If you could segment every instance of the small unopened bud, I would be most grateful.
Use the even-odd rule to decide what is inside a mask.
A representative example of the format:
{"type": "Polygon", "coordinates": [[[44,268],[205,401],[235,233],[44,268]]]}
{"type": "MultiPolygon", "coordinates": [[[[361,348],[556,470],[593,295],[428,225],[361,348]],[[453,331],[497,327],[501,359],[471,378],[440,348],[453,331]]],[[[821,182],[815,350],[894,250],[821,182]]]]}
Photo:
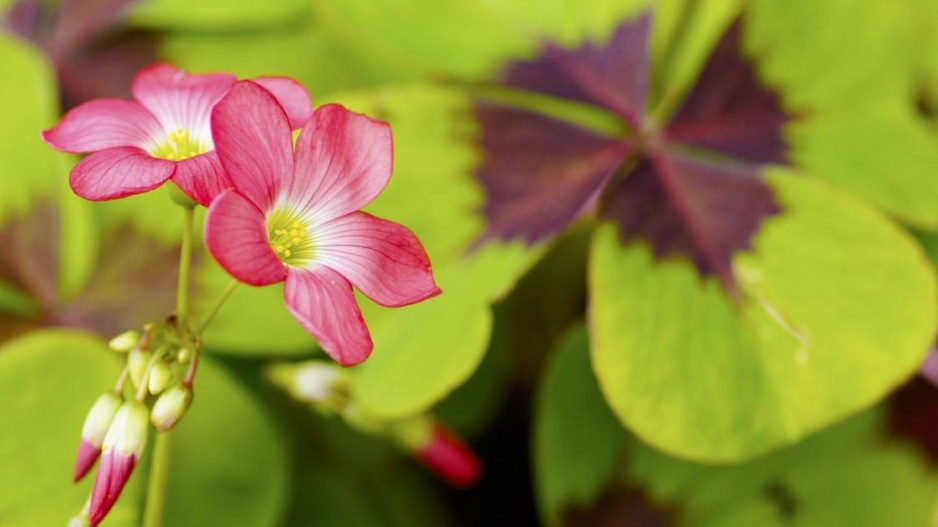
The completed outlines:
{"type": "Polygon", "coordinates": [[[457,435],[439,423],[426,418],[419,418],[406,423],[402,423],[396,432],[397,439],[428,469],[439,477],[455,487],[466,488],[475,484],[481,476],[482,468],[481,461],[457,435]]]}
{"type": "Polygon", "coordinates": [[[152,368],[149,375],[148,386],[149,392],[154,395],[158,395],[171,383],[173,376],[172,368],[166,362],[157,362],[152,368]]]}
{"type": "Polygon", "coordinates": [[[191,404],[193,397],[193,393],[191,389],[183,385],[176,385],[168,389],[160,395],[153,407],[150,418],[156,430],[162,432],[166,431],[174,427],[179,421],[185,413],[191,404]]]}
{"type": "Polygon", "coordinates": [[[125,353],[129,352],[139,344],[141,336],[137,331],[131,330],[119,335],[110,340],[108,345],[110,349],[116,352],[125,353]]]}
{"type": "Polygon", "coordinates": [[[345,374],[338,365],[320,361],[305,363],[297,370],[295,380],[295,394],[301,400],[309,402],[322,402],[327,400],[335,394],[335,389],[345,380],[345,374]]]}
{"type": "Polygon", "coordinates": [[[149,432],[149,412],[145,405],[137,401],[124,402],[118,411],[104,440],[101,462],[92,491],[90,510],[90,526],[95,527],[102,521],[116,502],[132,472],[142,455],[146,445],[149,432]]]}
{"type": "Polygon", "coordinates": [[[136,387],[140,387],[149,364],[151,353],[135,348],[128,353],[127,364],[132,381],[136,387]]]}
{"type": "Polygon", "coordinates": [[[76,482],[83,478],[92,467],[100,455],[103,442],[110,426],[122,402],[120,397],[112,392],[109,392],[100,396],[92,407],[83,425],[81,440],[76,458],[73,480],[76,482]]]}
{"type": "Polygon", "coordinates": [[[339,410],[338,406],[344,406],[347,398],[348,376],[342,368],[334,364],[323,361],[311,361],[300,364],[286,363],[272,365],[267,371],[268,378],[274,383],[287,391],[297,400],[316,404],[320,410],[325,409],[322,403],[328,403],[324,406],[333,407],[332,411],[339,410]]]}
{"type": "Polygon", "coordinates": [[[187,364],[191,360],[192,356],[192,350],[188,347],[183,347],[178,350],[177,355],[177,361],[183,364],[187,364]]]}

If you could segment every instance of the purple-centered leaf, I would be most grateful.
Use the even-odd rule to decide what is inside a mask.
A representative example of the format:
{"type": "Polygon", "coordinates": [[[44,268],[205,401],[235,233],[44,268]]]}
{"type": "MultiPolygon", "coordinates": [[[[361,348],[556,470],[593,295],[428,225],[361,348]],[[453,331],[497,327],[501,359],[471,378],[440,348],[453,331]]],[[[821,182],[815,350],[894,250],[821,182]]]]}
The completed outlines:
{"type": "Polygon", "coordinates": [[[760,163],[785,163],[787,148],[782,131],[789,118],[781,106],[778,94],[759,81],[754,66],[742,53],[741,25],[738,20],[728,30],[716,47],[678,113],[668,125],[665,133],[671,140],[717,151],[743,160],[760,163]]]}
{"type": "Polygon", "coordinates": [[[618,168],[628,151],[628,146],[621,141],[605,137],[577,126],[528,111],[495,104],[479,103],[476,107],[476,115],[482,125],[483,132],[480,141],[487,154],[482,165],[477,169],[477,177],[484,187],[488,198],[483,210],[490,226],[484,238],[514,239],[520,238],[532,244],[557,234],[594,204],[608,181],[618,168]]]}
{"type": "Polygon", "coordinates": [[[657,257],[683,257],[695,264],[701,276],[716,276],[730,293],[736,290],[731,263],[734,252],[747,250],[763,219],[780,211],[770,188],[758,177],[763,163],[784,162],[786,147],[781,129],[789,118],[781,108],[778,95],[758,81],[755,68],[742,54],[739,22],[731,26],[716,47],[672,122],[656,124],[642,114],[649,70],[647,38],[652,17],[645,15],[619,26],[606,44],[589,43],[571,51],[546,43],[538,59],[514,63],[506,68],[500,82],[510,87],[599,106],[620,116],[630,126],[633,136],[617,139],[604,137],[563,122],[522,110],[478,104],[475,111],[482,128],[481,146],[486,156],[475,174],[487,192],[484,211],[490,225],[484,239],[522,237],[531,244],[559,233],[596,199],[605,204],[604,216],[619,223],[624,244],[638,239],[649,243],[657,257]],[[616,186],[609,188],[615,174],[616,186]]]}
{"type": "Polygon", "coordinates": [[[763,218],[781,212],[770,189],[758,176],[758,167],[750,164],[715,162],[663,150],[644,160],[617,188],[611,190],[603,212],[604,217],[614,220],[620,226],[620,233],[625,243],[638,239],[646,241],[652,247],[656,257],[681,256],[695,263],[701,275],[715,275],[731,291],[734,287],[731,259],[734,252],[750,248],[750,239],[757,231],[763,218]]]}
{"type": "Polygon", "coordinates": [[[650,12],[619,25],[605,44],[587,43],[575,50],[567,50],[553,43],[545,44],[539,57],[531,62],[514,62],[503,73],[502,84],[513,87],[605,107],[621,116],[635,128],[639,128],[643,118],[648,80],[648,40],[651,22],[650,12]]]}

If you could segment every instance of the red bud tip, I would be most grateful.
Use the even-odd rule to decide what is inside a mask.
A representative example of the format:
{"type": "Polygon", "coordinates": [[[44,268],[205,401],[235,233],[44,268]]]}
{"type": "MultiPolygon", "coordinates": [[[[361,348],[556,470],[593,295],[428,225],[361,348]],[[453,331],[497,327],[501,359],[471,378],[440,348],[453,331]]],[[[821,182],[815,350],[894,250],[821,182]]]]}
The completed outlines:
{"type": "Polygon", "coordinates": [[[122,455],[113,450],[104,453],[101,461],[101,465],[97,473],[92,493],[90,511],[90,527],[95,527],[104,519],[116,502],[136,465],[136,458],[132,455],[122,455]]]}
{"type": "Polygon", "coordinates": [[[87,474],[94,465],[101,453],[101,449],[86,439],[83,438],[80,443],[76,459],[73,481],[77,483],[87,474]]]}
{"type": "Polygon", "coordinates": [[[416,454],[418,458],[426,467],[448,483],[459,488],[468,488],[477,483],[482,473],[482,463],[470,448],[450,431],[438,424],[434,424],[432,428],[432,436],[428,444],[417,450],[416,454]]]}

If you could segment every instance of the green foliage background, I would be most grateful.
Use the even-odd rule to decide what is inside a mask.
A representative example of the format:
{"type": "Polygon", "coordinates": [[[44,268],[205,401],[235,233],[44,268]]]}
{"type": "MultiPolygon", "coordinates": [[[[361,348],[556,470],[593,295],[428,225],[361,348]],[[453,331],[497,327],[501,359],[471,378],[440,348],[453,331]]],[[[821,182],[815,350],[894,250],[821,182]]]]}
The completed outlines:
{"type": "MultiPolygon", "coordinates": [[[[938,310],[934,264],[938,257],[938,4],[933,0],[656,0],[380,0],[143,0],[126,5],[99,31],[101,40],[152,35],[158,58],[193,71],[229,70],[244,78],[265,74],[294,76],[310,90],[316,105],[335,101],[393,124],[396,168],[388,190],[367,210],[411,227],[425,244],[444,296],[396,311],[361,302],[377,348],[371,360],[353,370],[356,404],[389,421],[431,411],[486,445],[509,441],[493,423],[516,417],[508,409],[520,405],[531,417],[531,486],[544,525],[575,525],[570,510],[629,517],[614,506],[626,490],[679,526],[932,526],[938,495],[938,472],[925,453],[938,445],[894,436],[891,394],[911,382],[934,342],[938,310]],[[507,61],[533,57],[545,39],[569,46],[606,38],[618,22],[653,8],[652,70],[663,93],[685,93],[729,21],[745,11],[745,47],[798,121],[786,129],[795,164],[766,174],[786,212],[768,221],[733,265],[748,300],[739,306],[713,281],[702,281],[687,261],[655,261],[644,244],[621,245],[613,226],[587,220],[554,244],[493,243],[468,251],[485,229],[482,188],[472,176],[481,159],[471,101],[507,61]]],[[[144,318],[165,303],[147,288],[160,273],[172,275],[182,219],[164,191],[95,206],[71,196],[65,182],[74,158],[52,152],[38,136],[60,116],[61,65],[40,45],[0,31],[0,232],[20,232],[25,243],[0,247],[0,418],[0,526],[60,526],[83,505],[89,484],[69,485],[70,466],[84,412],[117,375],[120,363],[105,348],[100,323],[131,298],[144,318]],[[170,254],[129,250],[128,231],[170,254]],[[51,221],[38,211],[50,204],[57,213],[51,221]],[[101,276],[116,265],[130,272],[101,276]]],[[[278,287],[239,290],[205,338],[212,356],[201,371],[196,403],[175,440],[168,524],[175,526],[468,526],[464,497],[445,491],[392,445],[362,435],[286,400],[262,375],[268,361],[318,357],[315,343],[289,318],[278,287]]],[[[203,253],[196,273],[196,315],[206,310],[229,278],[203,253]]],[[[104,526],[138,525],[147,458],[139,475],[104,526]]],[[[569,107],[569,120],[602,125],[603,117],[569,107]]],[[[486,478],[476,499],[483,501],[500,483],[486,478]]],[[[938,419],[938,403],[922,418],[938,419]]],[[[518,463],[496,455],[489,463],[518,463]]]]}

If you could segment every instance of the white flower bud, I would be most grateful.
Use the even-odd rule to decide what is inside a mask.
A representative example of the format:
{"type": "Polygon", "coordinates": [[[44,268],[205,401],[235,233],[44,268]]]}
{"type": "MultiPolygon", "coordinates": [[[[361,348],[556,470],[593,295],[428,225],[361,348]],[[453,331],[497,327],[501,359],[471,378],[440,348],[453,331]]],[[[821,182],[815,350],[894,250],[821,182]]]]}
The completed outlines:
{"type": "Polygon", "coordinates": [[[149,376],[148,389],[151,394],[156,395],[160,394],[171,382],[173,377],[172,367],[164,362],[158,362],[152,366],[149,376]]]}
{"type": "Polygon", "coordinates": [[[327,400],[334,394],[334,390],[345,378],[345,373],[336,365],[319,361],[305,363],[297,370],[295,380],[295,394],[301,400],[309,402],[323,402],[327,400]]]}
{"type": "Polygon", "coordinates": [[[110,349],[116,352],[125,353],[129,352],[137,346],[141,337],[138,331],[130,330],[119,335],[110,340],[108,345],[110,349]]]}
{"type": "Polygon", "coordinates": [[[185,413],[192,402],[193,396],[191,389],[182,385],[176,385],[168,389],[160,395],[153,407],[150,418],[156,430],[162,432],[170,429],[175,426],[185,413]]]}

